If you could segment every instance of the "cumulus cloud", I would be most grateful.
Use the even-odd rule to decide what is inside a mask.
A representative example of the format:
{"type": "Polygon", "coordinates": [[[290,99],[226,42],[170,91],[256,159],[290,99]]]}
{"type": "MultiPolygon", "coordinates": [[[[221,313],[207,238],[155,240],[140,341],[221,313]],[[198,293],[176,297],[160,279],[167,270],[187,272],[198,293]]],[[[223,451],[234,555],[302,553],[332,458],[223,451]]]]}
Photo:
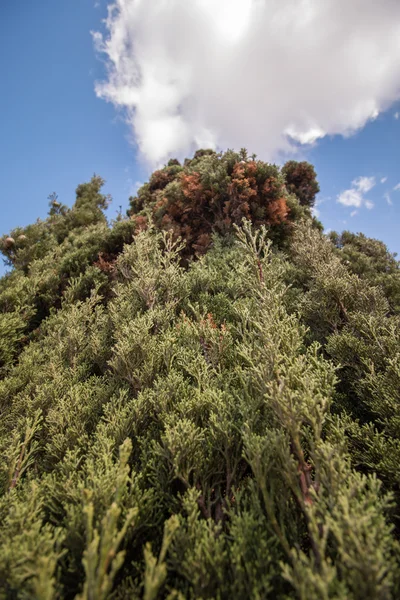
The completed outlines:
{"type": "Polygon", "coordinates": [[[378,3],[360,0],[234,0],[116,0],[109,7],[104,32],[92,34],[97,48],[105,55],[107,72],[105,80],[96,84],[96,94],[123,110],[141,156],[152,166],[172,156],[185,157],[196,147],[240,148],[244,146],[264,159],[270,159],[331,134],[350,135],[387,108],[400,97],[400,3],[396,0],[382,0],[378,3]]]}
{"type": "Polygon", "coordinates": [[[365,198],[364,194],[368,193],[376,184],[375,177],[370,177],[361,176],[352,181],[352,187],[340,193],[337,198],[337,202],[345,206],[359,208],[364,206],[368,209],[372,209],[374,205],[371,201],[365,198]]]}

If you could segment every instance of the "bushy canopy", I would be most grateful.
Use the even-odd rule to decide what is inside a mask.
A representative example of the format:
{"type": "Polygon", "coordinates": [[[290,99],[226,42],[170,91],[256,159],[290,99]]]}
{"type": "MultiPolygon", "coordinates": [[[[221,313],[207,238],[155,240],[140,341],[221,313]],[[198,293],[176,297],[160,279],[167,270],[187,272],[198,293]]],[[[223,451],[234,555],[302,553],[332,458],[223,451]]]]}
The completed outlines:
{"type": "Polygon", "coordinates": [[[0,598],[71,599],[288,599],[387,599],[399,597],[400,437],[400,318],[397,299],[398,264],[381,243],[348,233],[327,238],[276,167],[248,159],[246,153],[200,151],[182,167],[174,161],[155,173],[131,202],[130,216],[108,224],[102,211],[107,205],[98,176],[78,187],[75,205],[69,210],[52,194],[49,218],[3,237],[1,249],[14,269],[0,281],[0,598]],[[289,210],[278,223],[270,206],[281,197],[289,210]],[[166,199],[165,212],[155,204],[166,199]]]}
{"type": "Polygon", "coordinates": [[[211,150],[197,150],[192,160],[186,159],[182,167],[177,160],[170,160],[167,166],[153,173],[148,183],[141,187],[136,196],[131,198],[129,212],[139,230],[145,228],[150,218],[159,229],[172,230],[175,239],[181,237],[185,242],[185,255],[202,255],[210,246],[213,232],[225,236],[232,233],[234,225],[240,225],[243,218],[250,220],[256,228],[262,225],[269,225],[270,235],[276,242],[284,243],[290,235],[293,221],[303,214],[300,205],[310,207],[313,202],[310,190],[318,191],[314,170],[308,163],[289,163],[281,170],[276,166],[257,160],[255,156],[249,157],[246,150],[242,149],[240,153],[229,151],[218,154],[211,150]],[[298,165],[295,177],[292,167],[285,171],[289,165],[298,165]]]}
{"type": "Polygon", "coordinates": [[[316,196],[320,190],[319,185],[316,178],[316,174],[313,166],[306,162],[299,162],[292,160],[286,163],[283,167],[282,172],[285,177],[286,185],[289,192],[295,194],[299,200],[301,205],[311,207],[314,205],[316,196]]]}

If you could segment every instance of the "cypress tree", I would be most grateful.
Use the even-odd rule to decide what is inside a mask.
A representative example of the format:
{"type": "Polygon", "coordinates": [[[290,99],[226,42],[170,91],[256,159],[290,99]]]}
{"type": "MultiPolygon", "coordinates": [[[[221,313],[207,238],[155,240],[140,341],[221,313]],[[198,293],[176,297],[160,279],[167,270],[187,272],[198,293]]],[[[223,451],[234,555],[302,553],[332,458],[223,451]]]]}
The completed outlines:
{"type": "Polygon", "coordinates": [[[398,263],[378,241],[348,234],[326,237],[310,212],[313,185],[306,202],[287,177],[290,170],[247,158],[247,151],[218,153],[203,149],[182,165],[174,159],[156,172],[131,200],[128,215],[108,224],[104,211],[109,199],[101,193],[103,180],[97,176],[77,188],[75,205],[68,209],[52,193],[48,218],[3,236],[0,248],[12,270],[0,280],[0,597],[53,599],[196,598],[390,599],[399,596],[399,393],[400,373],[397,286],[398,263]]]}

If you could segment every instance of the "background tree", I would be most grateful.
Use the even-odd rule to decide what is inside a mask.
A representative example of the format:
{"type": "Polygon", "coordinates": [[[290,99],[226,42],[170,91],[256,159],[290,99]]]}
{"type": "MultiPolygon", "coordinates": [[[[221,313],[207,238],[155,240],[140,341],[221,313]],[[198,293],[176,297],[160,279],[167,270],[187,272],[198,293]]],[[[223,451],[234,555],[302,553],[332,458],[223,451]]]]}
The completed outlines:
{"type": "Polygon", "coordinates": [[[282,169],[282,172],[285,178],[287,188],[289,192],[295,194],[299,200],[300,204],[305,206],[312,207],[315,202],[315,198],[320,189],[316,178],[316,174],[313,166],[307,162],[298,162],[293,160],[286,162],[282,169]]]}
{"type": "Polygon", "coordinates": [[[186,160],[183,167],[171,160],[167,166],[153,173],[148,183],[139,190],[136,197],[131,198],[129,214],[137,225],[138,230],[145,227],[150,217],[157,227],[166,230],[172,230],[176,238],[180,237],[186,241],[185,252],[187,256],[203,254],[209,247],[214,233],[225,235],[232,233],[234,224],[239,225],[243,218],[250,219],[256,227],[264,224],[269,226],[270,234],[277,242],[284,244],[290,235],[292,221],[299,217],[301,210],[298,202],[294,196],[289,196],[283,175],[277,167],[248,157],[247,151],[243,149],[238,153],[231,151],[218,154],[212,150],[197,150],[192,160],[186,160]]]}
{"type": "Polygon", "coordinates": [[[331,232],[329,237],[335,245],[340,251],[340,255],[349,270],[368,282],[373,286],[378,285],[384,292],[392,312],[398,314],[400,310],[400,266],[395,254],[391,254],[384,243],[378,240],[366,237],[363,233],[356,234],[346,231],[339,235],[335,232],[331,232]]]}

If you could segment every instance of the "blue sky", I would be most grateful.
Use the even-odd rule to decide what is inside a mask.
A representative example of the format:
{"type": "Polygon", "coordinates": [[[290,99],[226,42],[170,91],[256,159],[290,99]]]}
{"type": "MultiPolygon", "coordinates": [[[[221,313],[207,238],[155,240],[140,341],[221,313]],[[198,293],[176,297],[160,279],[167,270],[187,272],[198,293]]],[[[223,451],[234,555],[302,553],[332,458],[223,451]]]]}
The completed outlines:
{"type": "Polygon", "coordinates": [[[114,202],[108,211],[110,217],[114,217],[119,205],[127,206],[131,188],[142,172],[135,165],[135,152],[128,140],[128,133],[124,124],[111,105],[97,98],[94,91],[94,82],[102,73],[104,66],[96,56],[90,31],[99,26],[104,10],[94,7],[94,2],[87,0],[42,0],[35,2],[28,0],[5,0],[0,7],[0,53],[2,80],[2,92],[0,96],[0,188],[1,192],[0,232],[6,232],[18,225],[26,225],[47,214],[49,193],[56,191],[61,201],[69,205],[74,202],[74,191],[79,183],[89,180],[95,171],[106,179],[105,192],[113,194],[114,202]]]}
{"type": "MultiPolygon", "coordinates": [[[[64,204],[73,204],[76,185],[90,179],[94,171],[106,179],[105,193],[109,193],[115,198],[107,214],[112,218],[121,204],[124,210],[137,182],[144,181],[151,167],[169,156],[191,155],[189,151],[202,141],[214,143],[220,148],[245,146],[262,158],[305,158],[315,165],[321,189],[317,209],[325,228],[339,231],[347,229],[384,240],[391,251],[400,253],[400,190],[393,189],[400,183],[400,119],[395,116],[400,110],[400,80],[393,68],[379,89],[387,87],[382,99],[371,83],[365,90],[366,101],[379,104],[379,114],[373,120],[357,113],[359,128],[355,134],[344,137],[339,133],[348,131],[352,122],[332,118],[332,93],[323,96],[324,90],[302,97],[300,83],[293,82],[293,94],[298,89],[303,112],[297,111],[296,104],[287,103],[286,114],[274,114],[275,104],[267,105],[263,118],[258,119],[259,84],[254,89],[253,108],[257,123],[236,117],[228,118],[225,98],[219,112],[218,97],[211,106],[212,92],[204,94],[191,79],[197,104],[180,98],[176,88],[171,92],[171,81],[177,82],[177,73],[184,73],[186,64],[177,64],[172,36],[160,17],[159,54],[146,43],[146,21],[157,31],[157,20],[145,12],[116,17],[105,26],[107,2],[88,0],[2,0],[0,11],[0,52],[2,83],[0,99],[0,204],[0,235],[19,225],[23,226],[47,215],[49,194],[55,190],[64,204]],[[125,82],[135,68],[129,64],[125,73],[118,70],[110,57],[117,37],[117,26],[127,37],[136,35],[139,41],[136,50],[126,49],[120,52],[148,53],[143,64],[160,65],[165,73],[165,57],[172,48],[167,70],[171,72],[168,91],[186,114],[186,122],[175,112],[164,117],[172,100],[169,96],[167,109],[161,86],[139,91],[134,79],[129,84],[128,100],[125,82]],[[275,122],[290,123],[292,141],[299,141],[304,135],[304,114],[309,125],[307,135],[317,127],[326,132],[296,155],[295,144],[286,145],[281,131],[274,130],[275,122]],[[153,106],[148,94],[158,89],[162,106],[153,106]],[[103,38],[98,37],[96,50],[91,31],[102,31],[103,38]],[[98,48],[108,39],[110,43],[102,55],[98,48]],[[343,205],[337,198],[352,205],[343,205]]],[[[232,49],[240,34],[232,11],[226,43],[232,49]]],[[[201,73],[206,56],[197,64],[196,46],[186,39],[193,71],[201,73]]],[[[345,98],[341,115],[354,103],[360,105],[360,85],[353,95],[345,98]]],[[[119,6],[134,5],[136,0],[118,0],[119,6]]],[[[327,71],[333,73],[336,66],[328,56],[327,71]]],[[[250,73],[248,86],[250,90],[258,72],[250,73]]],[[[159,86],[156,69],[152,67],[153,85],[159,86]]],[[[225,82],[227,95],[233,92],[227,77],[225,82]]],[[[285,94],[291,91],[290,80],[285,79],[285,94]]],[[[219,28],[218,41],[227,33],[219,28]]],[[[279,76],[275,75],[275,87],[280,88],[279,76]]],[[[226,61],[226,44],[220,56],[226,61]]],[[[156,5],[159,0],[148,0],[148,5],[156,5]]],[[[334,90],[344,83],[339,77],[334,90]]],[[[247,63],[243,62],[243,72],[248,74],[247,63]]],[[[180,45],[180,53],[185,56],[186,48],[180,45]]],[[[215,96],[224,97],[222,87],[215,96]]],[[[219,23],[226,25],[222,12],[219,23]]],[[[357,75],[357,56],[353,66],[357,75]]],[[[277,96],[277,105],[282,106],[282,100],[277,96]]]]}

